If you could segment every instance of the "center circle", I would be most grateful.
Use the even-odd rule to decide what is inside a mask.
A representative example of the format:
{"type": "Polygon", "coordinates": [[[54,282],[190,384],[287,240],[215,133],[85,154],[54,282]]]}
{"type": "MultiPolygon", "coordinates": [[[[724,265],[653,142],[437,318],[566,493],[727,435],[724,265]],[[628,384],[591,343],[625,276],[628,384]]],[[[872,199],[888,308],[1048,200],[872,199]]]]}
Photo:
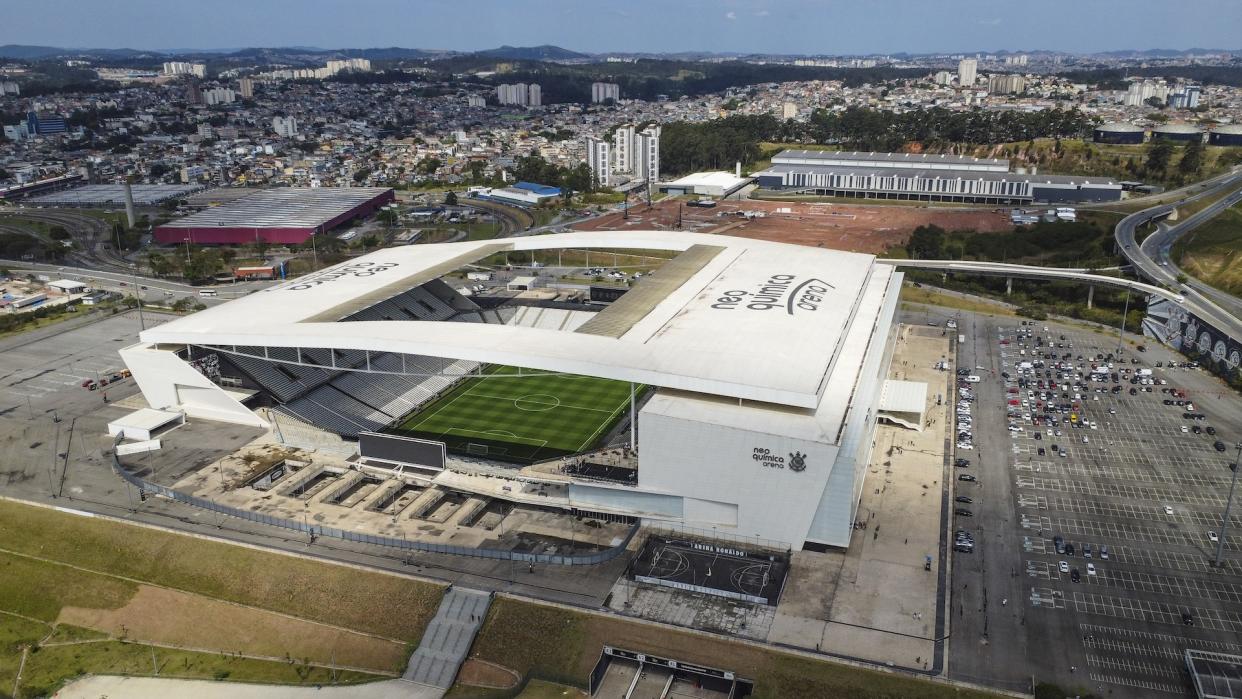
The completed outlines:
{"type": "Polygon", "coordinates": [[[540,412],[550,410],[560,406],[560,401],[558,397],[550,394],[528,394],[514,400],[515,407],[520,410],[531,412],[540,412]]]}

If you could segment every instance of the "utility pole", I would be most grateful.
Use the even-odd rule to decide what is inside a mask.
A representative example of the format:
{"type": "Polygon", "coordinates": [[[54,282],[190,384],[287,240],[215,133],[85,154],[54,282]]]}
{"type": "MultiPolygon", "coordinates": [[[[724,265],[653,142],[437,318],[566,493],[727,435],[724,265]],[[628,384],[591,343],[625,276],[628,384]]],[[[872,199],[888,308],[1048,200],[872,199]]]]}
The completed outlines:
{"type": "Polygon", "coordinates": [[[1238,471],[1242,466],[1242,442],[1237,443],[1237,452],[1235,456],[1235,461],[1232,465],[1231,469],[1233,473],[1229,495],[1227,500],[1222,522],[1221,530],[1218,538],[1214,566],[1220,568],[1222,564],[1223,549],[1230,520],[1230,515],[1233,498],[1238,478],[1238,471]]]}
{"type": "Polygon", "coordinates": [[[130,265],[135,294],[140,322],[140,329],[145,332],[145,321],[142,308],[142,299],[141,288],[138,283],[137,270],[136,264],[131,263],[130,265]]]}
{"type": "Polygon", "coordinates": [[[1119,330],[1117,350],[1117,354],[1120,355],[1123,340],[1123,336],[1128,314],[1128,309],[1130,298],[1130,289],[1127,287],[1125,304],[1119,330]]]}

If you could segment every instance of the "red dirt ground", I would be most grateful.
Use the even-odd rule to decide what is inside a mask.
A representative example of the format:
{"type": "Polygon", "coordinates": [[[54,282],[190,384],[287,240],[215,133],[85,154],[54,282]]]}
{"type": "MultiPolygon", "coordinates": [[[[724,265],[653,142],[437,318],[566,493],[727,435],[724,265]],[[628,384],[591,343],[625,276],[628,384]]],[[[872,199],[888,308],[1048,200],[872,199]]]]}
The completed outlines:
{"type": "Polygon", "coordinates": [[[748,200],[720,202],[715,208],[705,209],[684,206],[685,201],[659,201],[650,210],[643,204],[632,206],[628,220],[620,213],[614,213],[576,225],[575,230],[675,230],[678,216],[678,203],[682,204],[682,229],[691,232],[724,233],[729,235],[876,254],[893,245],[904,243],[915,227],[926,224],[935,224],[946,230],[974,230],[982,232],[999,232],[1012,230],[1008,209],[938,209],[909,206],[873,206],[829,203],[783,202],[748,200]],[[743,211],[764,212],[764,217],[746,218],[738,214],[743,211]]]}

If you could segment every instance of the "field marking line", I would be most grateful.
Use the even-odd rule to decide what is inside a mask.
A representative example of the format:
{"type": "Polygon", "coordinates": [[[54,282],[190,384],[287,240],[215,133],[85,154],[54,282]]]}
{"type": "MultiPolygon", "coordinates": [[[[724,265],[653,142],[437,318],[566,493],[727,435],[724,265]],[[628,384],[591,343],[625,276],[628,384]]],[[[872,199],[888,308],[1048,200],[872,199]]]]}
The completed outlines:
{"type": "MultiPolygon", "coordinates": [[[[417,424],[421,424],[432,419],[443,410],[453,404],[461,397],[470,393],[470,388],[467,388],[465,391],[459,394],[443,405],[439,407],[432,413],[424,416],[419,417],[417,424]]],[[[405,429],[414,429],[407,421],[405,429]]],[[[444,434],[442,431],[440,434],[444,434]]]]}
{"type": "MultiPolygon", "coordinates": [[[[467,433],[459,436],[481,435],[494,437],[504,431],[496,430],[488,431],[472,430],[465,428],[460,428],[454,427],[441,434],[450,434],[454,432],[467,433]]],[[[529,442],[528,446],[535,446],[540,449],[547,445],[547,440],[541,440],[537,438],[530,438],[517,435],[512,433],[508,433],[512,439],[529,442]]]]}
{"type": "MultiPolygon", "coordinates": [[[[479,393],[470,393],[470,395],[498,400],[515,402],[523,400],[528,396],[533,395],[542,395],[551,396],[560,400],[556,394],[550,393],[530,393],[520,397],[496,396],[479,393]]],[[[557,407],[570,408],[576,410],[588,411],[606,413],[610,413],[610,411],[603,409],[578,406],[569,404],[562,401],[552,407],[557,407]]],[[[526,411],[529,412],[544,412],[542,411],[526,411]]]]}
{"type": "MultiPolygon", "coordinates": [[[[584,450],[591,442],[595,440],[603,429],[608,426],[612,425],[622,409],[624,409],[630,402],[627,396],[611,413],[608,419],[604,420],[588,438],[575,451],[580,452],[584,450]]],[[[638,394],[643,386],[637,386],[634,395],[637,400],[638,394]]]]}

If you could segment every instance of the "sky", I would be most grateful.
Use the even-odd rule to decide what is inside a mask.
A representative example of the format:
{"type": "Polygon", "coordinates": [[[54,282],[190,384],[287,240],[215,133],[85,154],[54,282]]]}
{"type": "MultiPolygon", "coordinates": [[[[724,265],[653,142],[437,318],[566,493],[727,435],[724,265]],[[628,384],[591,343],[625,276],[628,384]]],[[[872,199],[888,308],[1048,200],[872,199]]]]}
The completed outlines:
{"type": "Polygon", "coordinates": [[[331,48],[407,47],[465,50],[549,44],[584,52],[667,52],[692,51],[811,54],[858,54],[1052,50],[1088,53],[1113,50],[1210,48],[1242,49],[1242,0],[749,0],[57,0],[51,4],[12,1],[0,25],[0,42],[80,48],[193,49],[292,46],[331,48]]]}

